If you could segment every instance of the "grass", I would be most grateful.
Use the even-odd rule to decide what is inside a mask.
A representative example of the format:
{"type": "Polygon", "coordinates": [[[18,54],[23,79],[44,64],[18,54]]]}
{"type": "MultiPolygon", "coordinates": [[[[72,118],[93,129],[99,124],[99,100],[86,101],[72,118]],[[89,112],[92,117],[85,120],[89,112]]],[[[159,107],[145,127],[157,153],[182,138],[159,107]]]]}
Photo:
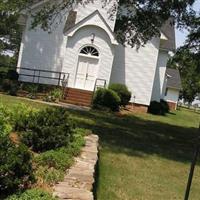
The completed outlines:
{"type": "MultiPolygon", "coordinates": [[[[197,136],[200,114],[184,109],[171,113],[166,116],[156,116],[148,114],[131,114],[120,117],[110,113],[95,111],[86,112],[76,111],[69,111],[80,127],[92,129],[94,133],[98,134],[100,138],[100,154],[98,176],[96,187],[96,195],[98,200],[150,200],[166,200],[183,199],[189,171],[197,136]]],[[[195,172],[190,198],[195,200],[199,198],[200,178],[200,166],[198,165],[195,172]]],[[[22,101],[12,97],[4,96],[0,96],[0,102],[10,104],[14,104],[22,101]]],[[[31,101],[24,101],[27,105],[36,106],[31,101]]],[[[38,103],[37,106],[43,106],[38,103]]]]}

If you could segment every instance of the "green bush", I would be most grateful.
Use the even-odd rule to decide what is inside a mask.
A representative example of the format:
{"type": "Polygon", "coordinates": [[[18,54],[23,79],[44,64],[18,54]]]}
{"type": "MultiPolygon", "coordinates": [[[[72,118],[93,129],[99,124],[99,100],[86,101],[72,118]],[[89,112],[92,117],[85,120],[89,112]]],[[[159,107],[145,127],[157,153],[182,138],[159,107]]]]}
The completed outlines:
{"type": "Polygon", "coordinates": [[[25,82],[21,83],[21,89],[27,91],[27,92],[31,92],[34,86],[34,91],[35,89],[37,93],[47,93],[54,89],[55,88],[57,88],[57,86],[50,85],[37,83],[32,83],[25,82]]]}
{"type": "Polygon", "coordinates": [[[96,108],[106,107],[112,110],[113,111],[118,111],[119,109],[120,101],[121,101],[119,96],[118,96],[116,92],[110,89],[105,89],[102,88],[98,89],[95,93],[93,101],[93,107],[96,108]]]}
{"type": "Polygon", "coordinates": [[[58,102],[62,97],[62,90],[59,88],[55,88],[55,89],[49,92],[44,99],[45,101],[50,102],[58,102]]]}
{"type": "Polygon", "coordinates": [[[40,166],[38,167],[37,168],[37,169],[35,173],[36,178],[37,178],[43,182],[49,185],[52,185],[59,182],[60,180],[61,182],[64,178],[65,172],[61,170],[58,170],[54,168],[50,168],[46,166],[42,167],[44,166],[40,166]]]}
{"type": "Polygon", "coordinates": [[[6,79],[4,79],[2,83],[2,88],[3,92],[5,92],[9,94],[10,95],[16,96],[19,89],[19,85],[18,81],[14,80],[6,79]]]}
{"type": "Polygon", "coordinates": [[[19,75],[17,71],[15,70],[17,69],[12,69],[8,70],[7,74],[7,78],[11,80],[16,80],[17,81],[19,77],[19,75]]]}
{"type": "Polygon", "coordinates": [[[63,181],[65,171],[73,164],[74,156],[78,156],[81,150],[81,149],[85,143],[84,137],[86,130],[84,129],[76,129],[74,135],[73,139],[69,144],[68,146],[56,149],[57,150],[52,150],[42,153],[38,155],[34,158],[34,162],[36,165],[36,169],[35,176],[39,178],[40,180],[42,179],[45,183],[49,184],[53,184],[59,181],[63,181]]]}
{"type": "Polygon", "coordinates": [[[27,89],[25,89],[28,93],[28,97],[32,99],[35,99],[37,94],[39,85],[34,83],[31,83],[27,84],[25,88],[27,89]]]}
{"type": "Polygon", "coordinates": [[[128,89],[126,85],[122,84],[114,83],[115,84],[111,84],[109,87],[109,89],[113,90],[114,91],[117,93],[121,100],[120,102],[120,106],[124,106],[128,105],[129,102],[131,98],[131,93],[128,89]]]}
{"type": "Polygon", "coordinates": [[[148,111],[149,113],[158,115],[161,114],[161,106],[160,102],[154,101],[153,100],[150,104],[149,109],[148,107],[148,111]]]}
{"type": "Polygon", "coordinates": [[[84,137],[86,134],[86,129],[76,128],[75,130],[75,134],[73,136],[73,142],[71,142],[68,148],[68,152],[73,156],[78,156],[80,152],[82,147],[85,145],[85,141],[84,137]]]}
{"type": "Polygon", "coordinates": [[[26,124],[25,130],[22,134],[22,140],[27,146],[31,147],[34,151],[39,152],[47,151],[48,150],[55,149],[60,147],[65,146],[69,143],[73,136],[74,131],[73,131],[75,126],[73,122],[70,118],[68,112],[63,108],[48,108],[35,113],[34,113],[29,116],[27,126],[26,124]]]}
{"type": "Polygon", "coordinates": [[[149,107],[148,110],[149,113],[159,115],[164,115],[169,112],[169,107],[166,101],[162,100],[160,101],[162,102],[153,101],[151,102],[149,107]]]}
{"type": "Polygon", "coordinates": [[[12,109],[9,114],[10,123],[12,124],[13,130],[14,131],[22,131],[26,130],[26,126],[27,126],[29,120],[29,116],[34,113],[38,111],[37,110],[27,106],[27,105],[20,103],[22,104],[18,104],[12,107],[12,109]]]}
{"type": "Polygon", "coordinates": [[[25,145],[21,144],[14,144],[9,138],[9,137],[4,136],[6,137],[0,137],[0,193],[2,194],[6,194],[14,192],[19,189],[23,189],[27,187],[34,179],[32,172],[31,154],[30,153],[25,145]]]}
{"type": "Polygon", "coordinates": [[[73,157],[78,155],[79,154],[82,147],[84,146],[85,142],[84,136],[86,130],[84,129],[75,129],[72,141],[67,145],[69,146],[59,148],[55,150],[51,150],[40,154],[41,155],[36,156],[34,160],[35,161],[37,165],[44,166],[42,167],[48,166],[48,168],[54,168],[58,170],[64,170],[70,167],[73,161],[73,157]]]}
{"type": "Polygon", "coordinates": [[[162,98],[160,102],[161,104],[161,110],[162,114],[169,113],[169,109],[170,110],[168,103],[164,100],[162,98]]]}
{"type": "Polygon", "coordinates": [[[11,132],[12,128],[12,125],[10,123],[10,116],[9,118],[10,113],[9,113],[8,109],[7,109],[2,105],[0,105],[0,137],[3,136],[7,135],[11,132]]]}
{"type": "Polygon", "coordinates": [[[52,197],[52,195],[46,192],[39,189],[30,189],[32,190],[28,190],[23,193],[19,194],[13,195],[5,199],[6,200],[57,200],[57,198],[52,197]]]}
{"type": "Polygon", "coordinates": [[[72,158],[68,153],[66,148],[60,148],[60,149],[48,151],[41,154],[35,158],[35,161],[38,165],[43,166],[48,166],[48,168],[53,168],[59,170],[63,170],[63,171],[67,168],[71,166],[72,162],[72,158]]]}

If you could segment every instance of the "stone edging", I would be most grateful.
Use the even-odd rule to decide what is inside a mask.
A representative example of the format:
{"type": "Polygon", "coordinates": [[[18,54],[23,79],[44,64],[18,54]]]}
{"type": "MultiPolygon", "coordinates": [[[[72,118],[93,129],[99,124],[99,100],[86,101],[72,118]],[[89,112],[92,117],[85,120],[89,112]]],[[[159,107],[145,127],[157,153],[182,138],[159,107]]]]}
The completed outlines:
{"type": "Polygon", "coordinates": [[[83,147],[81,155],[75,159],[75,164],[68,170],[63,182],[58,183],[54,188],[54,196],[56,196],[61,200],[67,199],[70,200],[94,200],[93,190],[93,186],[95,181],[95,169],[98,159],[98,136],[96,135],[91,134],[91,135],[85,137],[86,143],[87,144],[83,147]]]}

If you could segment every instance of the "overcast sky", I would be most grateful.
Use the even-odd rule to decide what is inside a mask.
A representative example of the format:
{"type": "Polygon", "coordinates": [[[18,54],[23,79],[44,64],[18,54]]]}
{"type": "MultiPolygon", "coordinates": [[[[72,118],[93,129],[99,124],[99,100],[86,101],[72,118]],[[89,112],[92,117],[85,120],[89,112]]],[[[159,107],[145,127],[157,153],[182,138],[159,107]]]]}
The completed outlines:
{"type": "MultiPolygon", "coordinates": [[[[182,31],[176,30],[176,43],[177,47],[178,47],[184,44],[184,42],[186,38],[187,32],[186,31],[182,31]]],[[[197,10],[199,13],[200,15],[200,0],[197,0],[197,1],[194,6],[195,10],[197,10]]]]}

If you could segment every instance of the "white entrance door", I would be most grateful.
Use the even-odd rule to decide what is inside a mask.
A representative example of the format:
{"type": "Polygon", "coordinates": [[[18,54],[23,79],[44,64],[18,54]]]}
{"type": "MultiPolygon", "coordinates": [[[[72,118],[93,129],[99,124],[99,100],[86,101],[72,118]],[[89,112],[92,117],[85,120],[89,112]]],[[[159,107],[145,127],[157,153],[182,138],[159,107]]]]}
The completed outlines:
{"type": "Polygon", "coordinates": [[[92,91],[94,88],[95,82],[97,77],[98,69],[98,59],[94,58],[87,57],[83,56],[79,56],[78,67],[76,76],[75,87],[81,89],[88,90],[92,91]]]}

